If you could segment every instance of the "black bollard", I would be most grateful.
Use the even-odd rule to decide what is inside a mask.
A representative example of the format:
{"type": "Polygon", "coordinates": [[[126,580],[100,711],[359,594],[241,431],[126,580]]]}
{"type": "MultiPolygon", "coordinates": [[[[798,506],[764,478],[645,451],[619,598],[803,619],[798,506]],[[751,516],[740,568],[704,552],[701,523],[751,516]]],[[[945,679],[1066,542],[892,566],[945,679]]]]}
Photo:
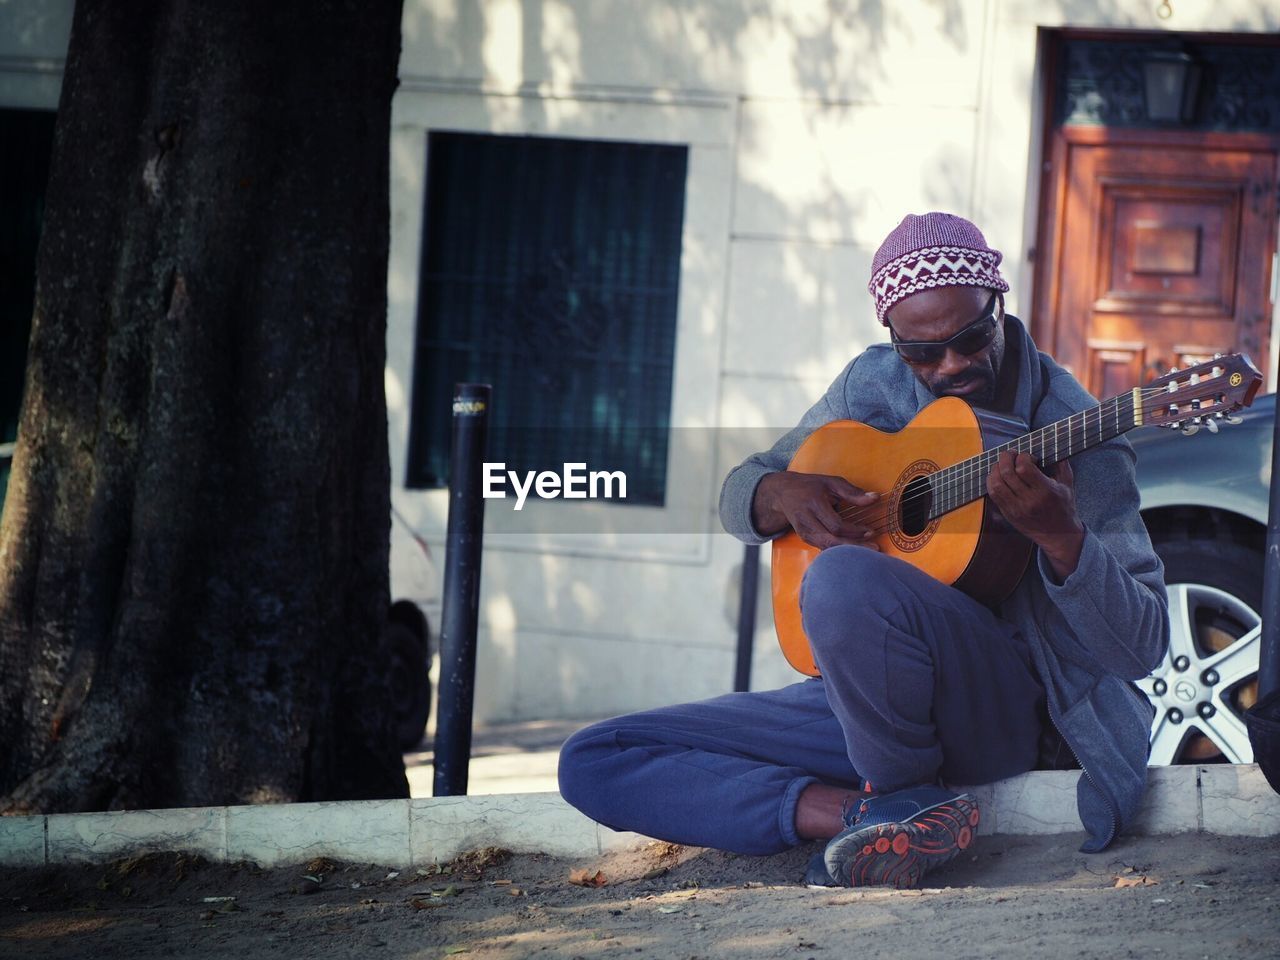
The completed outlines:
{"type": "Polygon", "coordinates": [[[1264,562],[1264,582],[1261,623],[1261,640],[1259,653],[1258,698],[1263,699],[1271,692],[1280,689],[1280,485],[1277,481],[1280,469],[1280,408],[1273,426],[1273,437],[1268,524],[1264,562]]]}
{"type": "Polygon", "coordinates": [[[434,749],[434,771],[433,794],[437,796],[466,795],[471,744],[483,524],[482,465],[485,456],[491,385],[463,383],[455,386],[450,464],[449,502],[442,611],[438,713],[434,749]]]}
{"type": "Polygon", "coordinates": [[[747,544],[744,550],[738,622],[737,650],[734,683],[734,692],[748,691],[750,684],[750,673],[754,642],[760,559],[760,546],[756,544],[747,544]]]}
{"type": "Polygon", "coordinates": [[[1244,714],[1255,761],[1274,790],[1280,794],[1280,481],[1280,415],[1276,415],[1273,429],[1269,514],[1264,561],[1264,584],[1262,601],[1257,702],[1244,714]]]}

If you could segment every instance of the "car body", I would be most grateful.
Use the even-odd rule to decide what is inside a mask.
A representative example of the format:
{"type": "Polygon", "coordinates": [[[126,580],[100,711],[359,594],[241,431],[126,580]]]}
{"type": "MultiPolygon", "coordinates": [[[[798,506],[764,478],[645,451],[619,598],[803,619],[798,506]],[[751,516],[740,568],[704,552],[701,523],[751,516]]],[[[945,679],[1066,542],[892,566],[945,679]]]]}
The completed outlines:
{"type": "Polygon", "coordinates": [[[1250,762],[1254,758],[1242,714],[1256,701],[1265,546],[1275,412],[1275,394],[1259,397],[1216,433],[1202,428],[1189,437],[1177,429],[1144,427],[1128,434],[1138,457],[1137,472],[1142,514],[1156,550],[1164,562],[1171,618],[1170,650],[1159,668],[1138,684],[1157,707],[1152,729],[1151,763],[1250,762]]]}

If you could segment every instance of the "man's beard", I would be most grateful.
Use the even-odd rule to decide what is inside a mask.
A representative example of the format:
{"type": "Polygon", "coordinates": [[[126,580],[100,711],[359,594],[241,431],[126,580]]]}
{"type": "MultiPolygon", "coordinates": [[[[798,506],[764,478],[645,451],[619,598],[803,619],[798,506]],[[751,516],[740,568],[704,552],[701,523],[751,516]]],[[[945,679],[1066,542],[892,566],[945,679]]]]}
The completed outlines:
{"type": "Polygon", "coordinates": [[[930,385],[931,391],[938,397],[951,395],[958,389],[969,385],[976,380],[981,380],[984,384],[972,393],[965,394],[959,397],[972,405],[983,406],[991,404],[995,398],[995,379],[993,372],[985,370],[969,370],[963,377],[949,378],[941,378],[930,385]]]}

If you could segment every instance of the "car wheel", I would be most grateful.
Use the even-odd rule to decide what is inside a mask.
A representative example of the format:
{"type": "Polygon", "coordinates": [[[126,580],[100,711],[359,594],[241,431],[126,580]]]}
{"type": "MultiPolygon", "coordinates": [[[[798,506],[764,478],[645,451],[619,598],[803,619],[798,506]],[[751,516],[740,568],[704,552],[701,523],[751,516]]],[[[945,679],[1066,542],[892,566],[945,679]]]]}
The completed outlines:
{"type": "Polygon", "coordinates": [[[432,688],[429,674],[431,659],[430,629],[426,619],[414,605],[406,601],[400,601],[393,605],[387,628],[389,646],[393,665],[392,679],[392,698],[395,715],[395,726],[398,743],[402,753],[414,749],[422,740],[432,705],[432,688]]]}
{"type": "Polygon", "coordinates": [[[1254,757],[1243,714],[1257,700],[1257,672],[1259,667],[1263,554],[1241,543],[1225,539],[1193,538],[1155,542],[1155,548],[1164,563],[1170,615],[1170,648],[1155,671],[1138,684],[1157,709],[1151,728],[1150,765],[1213,762],[1249,763],[1254,757]]]}

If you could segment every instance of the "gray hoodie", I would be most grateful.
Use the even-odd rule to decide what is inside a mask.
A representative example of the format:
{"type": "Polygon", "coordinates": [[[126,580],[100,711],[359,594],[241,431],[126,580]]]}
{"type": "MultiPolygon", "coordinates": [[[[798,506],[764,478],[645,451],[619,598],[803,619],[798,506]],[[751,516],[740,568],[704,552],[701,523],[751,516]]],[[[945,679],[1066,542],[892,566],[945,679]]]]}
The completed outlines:
{"type": "MultiPolygon", "coordinates": [[[[1077,790],[1078,811],[1089,836],[1082,849],[1091,852],[1104,849],[1135,818],[1145,787],[1152,705],[1131,682],[1147,675],[1162,659],[1168,642],[1168,614],[1162,567],[1140,518],[1132,447],[1120,436],[1072,458],[1078,513],[1087,531],[1077,571],[1058,585],[1040,552],[998,614],[1021,628],[1029,643],[1046,696],[1051,719],[1083,768],[1077,790]]],[[[753,455],[729,473],[720,494],[720,516],[726,530],[749,544],[766,541],[751,524],[751,506],[757,484],[765,474],[786,468],[798,447],[813,430],[833,420],[853,419],[885,431],[898,431],[935,398],[886,343],[872,346],[849,363],[820,400],[769,451],[753,455]]],[[[1012,414],[1037,429],[1095,405],[1095,401],[1069,373],[1037,349],[1019,320],[1006,318],[1006,362],[1017,365],[1017,393],[1012,414]]]]}

